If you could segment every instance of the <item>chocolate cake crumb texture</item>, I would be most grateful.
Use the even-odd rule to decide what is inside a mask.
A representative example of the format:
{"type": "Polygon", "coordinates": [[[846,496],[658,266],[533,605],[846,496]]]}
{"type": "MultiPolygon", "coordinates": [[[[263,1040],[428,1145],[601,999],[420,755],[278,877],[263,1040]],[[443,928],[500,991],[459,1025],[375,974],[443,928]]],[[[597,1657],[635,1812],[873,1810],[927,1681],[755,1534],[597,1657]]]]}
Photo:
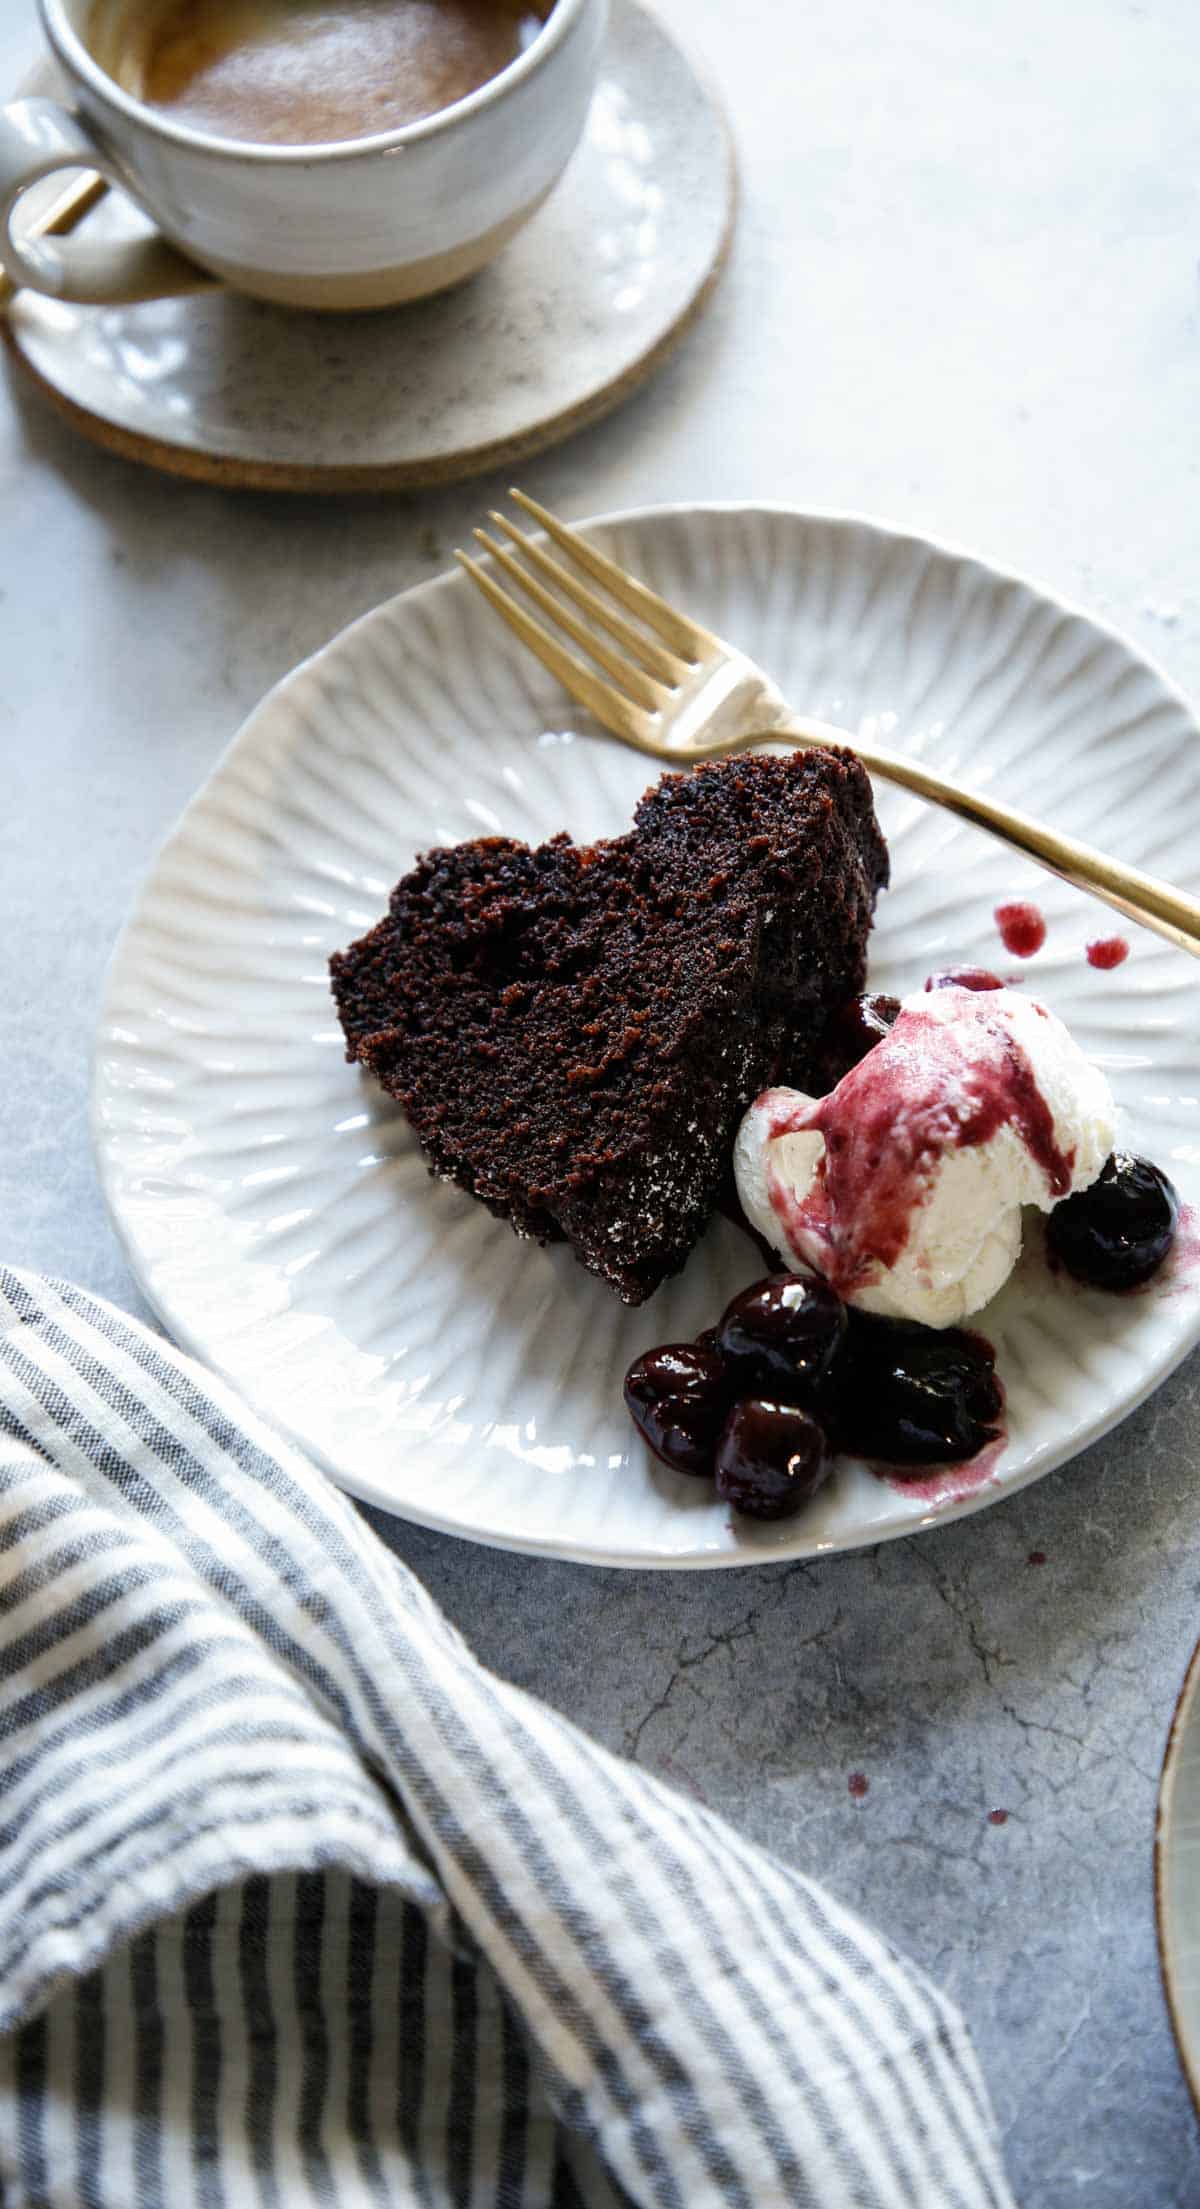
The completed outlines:
{"type": "Polygon", "coordinates": [[[635,1305],[684,1263],[718,1198],[739,1116],[756,1093],[779,1079],[807,1088],[827,1016],[864,985],[866,937],[888,863],[865,772],[850,753],[831,748],[775,757],[749,755],[664,778],[641,798],[630,833],[585,847],[560,834],[539,848],[496,836],[426,853],[392,891],[388,913],[370,933],[331,960],[332,985],[351,1060],[369,1070],[404,1109],[434,1172],[466,1190],[526,1237],[568,1241],[582,1263],[635,1305]]]}

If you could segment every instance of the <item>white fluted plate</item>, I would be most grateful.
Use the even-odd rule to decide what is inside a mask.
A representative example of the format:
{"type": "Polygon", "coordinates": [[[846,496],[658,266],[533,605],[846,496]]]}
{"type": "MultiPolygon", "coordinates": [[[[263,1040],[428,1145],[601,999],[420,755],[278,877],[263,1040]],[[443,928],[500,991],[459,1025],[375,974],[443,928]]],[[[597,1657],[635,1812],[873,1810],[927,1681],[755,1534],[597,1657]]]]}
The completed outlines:
{"type": "MultiPolygon", "coordinates": [[[[401,1114],[344,1058],[325,973],[329,953],[371,926],[418,850],[486,833],[590,837],[626,827],[651,765],[588,727],[459,575],[422,586],[371,613],[286,679],[253,714],[160,853],[115,953],[100,1022],[94,1073],[94,1133],[103,1188],[138,1280],[175,1338],[226,1375],[357,1495],[423,1523],[494,1544],[624,1565],[721,1565],[816,1553],[899,1535],[995,1499],[1056,1466],[1120,1419],[1181,1359],[1200,1333],[1189,1232],[1161,1282],[1131,1299],[1087,1293],[1048,1276],[1035,1235],[1018,1272],[978,1323],[995,1344],[1008,1398],[1006,1447],[985,1473],[897,1488],[850,1462],[806,1515],[770,1530],[735,1526],[707,1488],[658,1468],[633,1436],[620,1399],[623,1370],[648,1345],[694,1334],[760,1269],[745,1238],[718,1220],[677,1280],[631,1312],[559,1249],[528,1246],[461,1193],[430,1180],[401,1114]]],[[[973,559],[864,521],[756,508],[651,510],[594,525],[619,560],[770,667],[797,704],[908,750],[1199,891],[1197,727],[1181,698],[1123,641],[1030,587],[973,559]]],[[[939,966],[968,962],[1011,971],[992,920],[998,901],[1035,896],[1050,926],[1045,950],[1020,970],[1110,1074],[1127,1138],[1200,1201],[1200,969],[1136,929],[1127,963],[1107,973],[1087,964],[1086,941],[1113,932],[1113,916],[948,817],[880,788],[895,885],[881,902],[871,961],[873,985],[902,994],[939,966]]]]}

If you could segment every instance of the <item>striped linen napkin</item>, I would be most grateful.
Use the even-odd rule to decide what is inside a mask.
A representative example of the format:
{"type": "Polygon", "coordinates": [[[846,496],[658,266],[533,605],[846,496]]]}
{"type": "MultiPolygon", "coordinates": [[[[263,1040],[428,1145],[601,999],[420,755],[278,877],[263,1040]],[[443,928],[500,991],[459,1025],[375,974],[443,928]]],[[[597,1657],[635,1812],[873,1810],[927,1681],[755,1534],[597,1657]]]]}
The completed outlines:
{"type": "Polygon", "coordinates": [[[218,1383],[123,1315],[74,1288],[0,1268],[0,2199],[7,2209],[283,2209],[391,2204],[433,2209],[767,2209],[774,2203],[828,2209],[1012,2209],[986,2095],[961,2019],[924,1978],[818,1887],[755,1850],[717,1819],[596,1747],[559,1715],[485,1672],[423,1591],[322,1476],[218,1383]]]}

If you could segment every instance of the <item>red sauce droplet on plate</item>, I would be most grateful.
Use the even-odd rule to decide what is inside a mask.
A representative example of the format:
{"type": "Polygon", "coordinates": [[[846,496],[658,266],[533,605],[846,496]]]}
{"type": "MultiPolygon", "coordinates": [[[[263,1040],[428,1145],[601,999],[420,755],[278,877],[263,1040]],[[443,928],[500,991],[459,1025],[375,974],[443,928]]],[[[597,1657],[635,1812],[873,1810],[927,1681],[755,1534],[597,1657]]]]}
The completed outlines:
{"type": "Polygon", "coordinates": [[[859,1799],[865,1797],[869,1790],[869,1780],[865,1774],[858,1772],[853,1772],[848,1779],[848,1790],[852,1797],[859,1799]]]}
{"type": "Polygon", "coordinates": [[[1108,972],[1122,964],[1129,954],[1129,944],[1123,937],[1116,936],[1089,942],[1086,947],[1086,957],[1091,967],[1108,972]]]}
{"type": "Polygon", "coordinates": [[[927,978],[924,987],[927,992],[949,987],[960,987],[975,991],[990,991],[1005,987],[1000,977],[990,971],[979,967],[964,966],[935,972],[927,978]]]}
{"type": "Polygon", "coordinates": [[[1014,957],[1029,958],[1041,949],[1046,939],[1046,923],[1039,909],[1031,903],[1018,901],[999,905],[994,912],[994,918],[1006,950],[1014,957]]]}
{"type": "Polygon", "coordinates": [[[1000,1807],[988,1812],[988,1822],[994,1826],[1003,1826],[1008,1820],[1008,1812],[1000,1807]]]}
{"type": "Polygon", "coordinates": [[[1047,1562],[1046,1552],[1034,1549],[1028,1554],[1027,1563],[1031,1566],[1041,1566],[1047,1562]]]}

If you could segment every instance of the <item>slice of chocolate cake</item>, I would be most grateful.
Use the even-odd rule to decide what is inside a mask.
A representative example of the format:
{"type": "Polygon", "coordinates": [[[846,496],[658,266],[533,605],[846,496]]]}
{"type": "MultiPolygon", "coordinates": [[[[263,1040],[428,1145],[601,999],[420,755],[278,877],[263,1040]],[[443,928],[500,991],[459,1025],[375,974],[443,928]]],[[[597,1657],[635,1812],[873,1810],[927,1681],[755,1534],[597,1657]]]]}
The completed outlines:
{"type": "Polygon", "coordinates": [[[833,749],[774,756],[749,755],[663,779],[641,799],[631,833],[583,848],[562,834],[539,848],[492,837],[425,854],[393,890],[387,917],[331,963],[333,988],[349,1051],[403,1107],[435,1173],[458,1184],[528,1237],[569,1241],[581,1262],[635,1304],[681,1266],[707,1221],[721,1186],[740,1114],[761,1088],[782,1077],[803,1088],[828,1012],[861,989],[875,893],[887,881],[887,858],[865,773],[850,753],[833,749]]]}

